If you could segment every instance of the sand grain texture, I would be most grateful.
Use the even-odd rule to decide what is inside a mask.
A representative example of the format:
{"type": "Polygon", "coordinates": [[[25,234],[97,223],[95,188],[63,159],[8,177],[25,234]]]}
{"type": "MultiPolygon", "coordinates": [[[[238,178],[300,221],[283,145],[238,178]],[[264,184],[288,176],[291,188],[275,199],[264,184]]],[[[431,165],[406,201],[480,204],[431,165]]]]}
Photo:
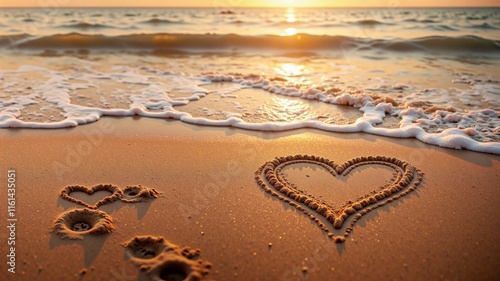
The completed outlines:
{"type": "MultiPolygon", "coordinates": [[[[432,147],[413,140],[397,140],[363,134],[334,134],[308,130],[274,133],[251,132],[235,129],[218,129],[187,125],[179,122],[142,118],[104,118],[97,123],[61,130],[1,130],[2,170],[15,169],[17,177],[17,208],[16,274],[5,275],[7,280],[52,280],[55,275],[61,280],[149,280],[128,255],[122,244],[134,237],[157,237],[202,251],[204,259],[213,265],[205,278],[218,280],[495,280],[500,274],[500,250],[497,242],[500,232],[499,212],[500,156],[432,147]],[[255,170],[274,158],[288,155],[314,155],[340,163],[361,157],[381,155],[407,163],[426,174],[418,188],[400,198],[368,212],[358,220],[344,243],[337,244],[300,210],[265,192],[255,181],[255,170]],[[120,200],[99,206],[98,210],[112,217],[115,231],[108,235],[86,235],[83,240],[62,239],[50,229],[55,219],[74,208],[89,209],[59,197],[61,190],[67,186],[77,185],[91,187],[102,183],[110,183],[115,186],[142,185],[162,193],[157,198],[130,205],[120,200]],[[104,124],[111,129],[105,133],[100,129],[104,124]]],[[[0,202],[7,202],[6,192],[0,192],[0,202]]],[[[0,239],[7,240],[6,232],[2,230],[0,239]]],[[[0,220],[5,221],[6,212],[0,212],[0,220]]],[[[6,263],[1,263],[0,270],[6,272],[6,263]]],[[[333,180],[327,173],[325,181],[333,180]]],[[[150,196],[157,195],[149,189],[150,196]]]]}

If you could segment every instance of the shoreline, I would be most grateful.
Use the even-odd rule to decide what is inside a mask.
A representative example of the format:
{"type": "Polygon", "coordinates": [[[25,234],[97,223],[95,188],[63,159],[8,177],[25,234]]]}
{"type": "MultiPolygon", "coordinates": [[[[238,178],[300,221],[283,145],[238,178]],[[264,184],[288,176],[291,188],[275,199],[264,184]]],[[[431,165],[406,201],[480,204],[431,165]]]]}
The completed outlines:
{"type": "MultiPolygon", "coordinates": [[[[207,278],[217,280],[319,280],[327,278],[343,279],[401,279],[410,280],[459,278],[488,280],[498,275],[500,257],[496,241],[500,228],[497,220],[500,178],[496,172],[500,167],[500,156],[469,151],[447,149],[429,145],[413,139],[397,139],[359,133],[329,133],[308,129],[280,132],[257,132],[238,129],[197,126],[176,121],[136,117],[116,118],[104,117],[98,122],[70,129],[50,130],[2,130],[3,171],[16,169],[16,214],[19,219],[17,227],[16,275],[8,275],[9,280],[48,280],[49,276],[60,276],[66,280],[109,280],[123,276],[141,280],[147,280],[125,254],[122,244],[137,236],[160,236],[181,247],[186,246],[201,250],[201,259],[212,263],[207,278]],[[369,212],[358,221],[344,243],[337,244],[303,213],[263,191],[255,182],[254,174],[259,167],[275,158],[298,154],[319,156],[341,163],[358,157],[383,155],[405,161],[424,172],[423,181],[417,189],[408,195],[369,212]],[[81,185],[89,188],[99,184],[112,184],[124,189],[128,185],[140,185],[155,189],[160,193],[158,198],[130,205],[120,201],[98,207],[114,219],[114,232],[101,236],[87,236],[82,240],[63,240],[50,230],[56,218],[65,211],[83,207],[58,196],[67,185],[81,185]]],[[[330,184],[332,179],[313,169],[310,176],[320,183],[330,184]]],[[[359,177],[364,171],[356,171],[353,175],[360,184],[367,184],[367,191],[374,179],[359,177]]],[[[7,190],[0,195],[1,202],[7,202],[7,190]]],[[[2,212],[0,218],[5,221],[6,212],[2,212]]],[[[297,176],[306,171],[299,167],[297,176]]],[[[90,200],[86,195],[80,195],[82,200],[90,200]]],[[[0,269],[7,270],[5,262],[0,269]]]]}
{"type": "Polygon", "coordinates": [[[233,122],[233,119],[221,120],[210,120],[197,117],[193,117],[189,114],[187,120],[170,117],[166,119],[152,116],[142,116],[134,114],[135,115],[113,116],[103,116],[98,120],[91,122],[68,127],[46,127],[34,128],[30,127],[0,128],[8,136],[16,135],[14,132],[26,130],[27,131],[58,131],[71,130],[77,127],[98,123],[101,131],[105,134],[109,129],[106,124],[102,125],[102,119],[106,120],[131,118],[135,120],[146,118],[156,119],[157,122],[180,122],[188,127],[196,127],[205,128],[211,130],[240,130],[248,132],[249,135],[263,135],[261,134],[280,135],[298,134],[301,132],[311,132],[333,136],[338,135],[350,134],[361,135],[361,139],[366,137],[363,135],[392,139],[396,142],[403,140],[415,140],[427,145],[458,151],[462,150],[485,154],[500,155],[500,145],[496,142],[479,142],[472,139],[460,129],[451,128],[439,134],[428,133],[418,127],[408,127],[403,130],[399,129],[393,129],[399,136],[390,136],[388,128],[379,127],[368,124],[366,121],[358,122],[343,127],[338,125],[312,123],[316,126],[309,126],[305,127],[301,124],[286,124],[285,128],[278,126],[273,129],[261,129],[260,124],[233,122]],[[339,131],[332,131],[327,128],[338,127],[343,129],[339,131]],[[361,131],[356,131],[358,127],[365,128],[361,131]],[[441,143],[446,139],[446,143],[441,143]]]}

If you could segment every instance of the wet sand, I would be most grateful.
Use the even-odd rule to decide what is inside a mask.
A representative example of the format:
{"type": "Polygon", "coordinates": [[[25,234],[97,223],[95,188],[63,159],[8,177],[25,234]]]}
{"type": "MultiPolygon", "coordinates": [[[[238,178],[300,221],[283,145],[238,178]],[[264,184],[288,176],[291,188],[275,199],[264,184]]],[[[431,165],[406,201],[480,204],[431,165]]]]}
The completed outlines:
{"type": "MultiPolygon", "coordinates": [[[[103,118],[99,122],[70,129],[50,130],[1,130],[2,178],[5,186],[7,170],[14,169],[16,176],[16,274],[7,273],[8,264],[3,262],[0,268],[8,280],[72,280],[142,280],[188,276],[217,280],[492,280],[500,274],[500,250],[497,242],[500,232],[500,189],[500,156],[434,147],[409,139],[393,139],[363,134],[337,134],[311,130],[271,133],[253,132],[236,129],[192,126],[176,121],[141,118],[103,118]],[[329,235],[337,230],[318,210],[302,205],[301,209],[280,198],[269,193],[256,180],[256,171],[275,157],[311,155],[328,159],[339,165],[350,160],[371,156],[383,163],[407,163],[422,173],[422,179],[412,191],[365,213],[356,220],[342,244],[334,239],[343,233],[347,224],[340,227],[339,234],[329,235]],[[92,221],[72,221],[73,232],[80,232],[81,240],[60,236],[53,225],[66,212],[86,208],[93,214],[111,218],[109,231],[96,234],[86,233],[85,229],[92,226],[92,221]],[[143,191],[126,187],[139,185],[159,193],[144,200],[130,200],[143,191]],[[67,186],[82,186],[81,191],[66,189],[69,200],[60,196],[67,186]],[[94,193],[88,190],[100,185],[111,185],[118,188],[97,188],[94,193]],[[324,232],[319,220],[328,230],[324,232]],[[113,194],[117,198],[105,200],[113,194]]],[[[355,168],[346,176],[329,174],[326,168],[314,163],[295,163],[282,172],[291,186],[338,211],[350,204],[360,213],[374,204],[358,210],[354,206],[357,200],[394,184],[394,171],[390,166],[367,163],[365,168],[355,168]]],[[[6,244],[10,233],[4,226],[0,238],[6,244]]],[[[4,187],[0,195],[2,206],[7,202],[7,191],[4,187]]],[[[5,208],[0,214],[0,218],[5,224],[8,214],[5,208]]],[[[7,261],[8,250],[2,246],[2,260],[7,261]]],[[[265,179],[264,186],[274,187],[265,179]]],[[[396,195],[406,190],[393,191],[396,195]]]]}

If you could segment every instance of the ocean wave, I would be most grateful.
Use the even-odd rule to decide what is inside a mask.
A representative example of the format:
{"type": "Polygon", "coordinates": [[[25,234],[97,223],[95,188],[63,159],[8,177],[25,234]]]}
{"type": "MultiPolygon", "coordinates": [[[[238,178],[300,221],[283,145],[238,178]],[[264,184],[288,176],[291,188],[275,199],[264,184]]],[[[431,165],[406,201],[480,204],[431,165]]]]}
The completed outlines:
{"type": "Polygon", "coordinates": [[[309,25],[308,27],[317,27],[324,28],[341,27],[345,27],[345,24],[337,23],[333,23],[327,22],[329,23],[322,23],[309,25]]]}
{"type": "Polygon", "coordinates": [[[220,11],[219,14],[224,15],[232,15],[237,14],[233,11],[229,10],[224,10],[226,11],[220,11]]]}
{"type": "Polygon", "coordinates": [[[244,24],[247,22],[240,20],[235,20],[230,22],[233,24],[244,24]]]}
{"type": "Polygon", "coordinates": [[[377,50],[401,52],[407,52],[411,51],[418,52],[436,51],[451,52],[487,52],[498,53],[500,49],[500,41],[488,39],[476,36],[460,36],[456,37],[440,36],[433,36],[411,39],[370,39],[345,36],[321,36],[305,34],[299,34],[292,36],[265,35],[261,36],[247,36],[232,34],[221,35],[213,34],[171,34],[167,33],[147,34],[136,34],[116,36],[92,35],[74,33],[38,37],[25,35],[0,36],[0,47],[14,47],[20,49],[107,49],[125,50],[142,49],[159,50],[163,49],[172,50],[182,50],[186,51],[193,50],[201,51],[206,50],[263,50],[306,51],[341,51],[354,49],[361,50],[377,50]]]}
{"type": "Polygon", "coordinates": [[[268,20],[269,23],[271,23],[271,26],[284,27],[294,27],[306,25],[310,23],[311,22],[302,21],[298,20],[294,21],[286,21],[288,20],[279,21],[275,22],[277,21],[268,20]]]}
{"type": "Polygon", "coordinates": [[[484,15],[482,16],[469,16],[465,18],[468,20],[484,20],[488,19],[488,16],[484,15]]]}
{"type": "Polygon", "coordinates": [[[365,26],[382,25],[391,25],[391,24],[371,19],[365,19],[363,20],[356,21],[350,22],[346,22],[349,24],[360,25],[365,26]]]}
{"type": "Polygon", "coordinates": [[[436,31],[457,31],[457,29],[451,27],[446,25],[433,25],[435,26],[431,26],[428,28],[436,31]]]}
{"type": "Polygon", "coordinates": [[[443,36],[428,36],[430,37],[419,38],[411,40],[401,40],[385,41],[381,41],[375,44],[376,47],[394,51],[435,51],[458,52],[496,52],[500,51],[500,41],[491,40],[480,37],[474,36],[447,37],[443,36]]]}
{"type": "Polygon", "coordinates": [[[411,22],[426,23],[437,23],[439,22],[434,20],[428,19],[421,20],[417,19],[408,19],[403,21],[407,22],[411,22]]]}
{"type": "Polygon", "coordinates": [[[157,25],[174,24],[183,24],[183,22],[169,20],[156,18],[152,18],[150,19],[145,21],[139,22],[143,24],[157,25]]]}
{"type": "Polygon", "coordinates": [[[112,26],[99,24],[95,24],[84,22],[80,22],[80,23],[65,25],[58,26],[61,28],[81,29],[92,29],[111,28],[115,28],[112,26]]]}
{"type": "Polygon", "coordinates": [[[500,29],[496,27],[489,24],[485,22],[485,23],[474,25],[469,26],[468,28],[476,29],[487,30],[496,30],[500,29]]]}

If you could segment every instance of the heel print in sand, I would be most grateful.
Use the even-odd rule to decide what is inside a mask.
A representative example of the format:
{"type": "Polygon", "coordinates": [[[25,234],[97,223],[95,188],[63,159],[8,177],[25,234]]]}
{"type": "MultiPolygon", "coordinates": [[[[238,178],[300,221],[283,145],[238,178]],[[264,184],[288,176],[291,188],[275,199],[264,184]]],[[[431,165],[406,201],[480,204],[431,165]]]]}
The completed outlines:
{"type": "Polygon", "coordinates": [[[69,210],[63,213],[56,219],[52,228],[61,239],[82,239],[87,235],[99,235],[108,234],[114,231],[113,218],[103,211],[97,210],[100,206],[120,200],[125,203],[134,203],[148,201],[146,200],[157,198],[159,193],[154,189],[146,187],[140,185],[128,186],[123,190],[116,186],[108,184],[100,184],[89,188],[79,185],[67,186],[60,192],[60,197],[71,202],[84,206],[85,208],[69,210]],[[72,197],[70,193],[77,192],[82,192],[91,195],[99,191],[107,191],[112,194],[105,197],[92,205],[79,199],[72,197]]]}
{"type": "Polygon", "coordinates": [[[385,205],[406,195],[416,189],[423,179],[423,173],[408,163],[394,158],[379,156],[362,157],[350,160],[345,163],[338,164],[322,157],[303,155],[279,157],[262,165],[255,173],[255,179],[258,185],[267,192],[301,211],[313,220],[337,243],[342,243],[351,232],[355,223],[364,215],[374,209],[385,205]],[[378,187],[374,186],[372,191],[358,198],[353,198],[344,204],[337,207],[332,206],[324,201],[320,200],[289,181],[283,171],[286,167],[295,164],[307,164],[323,168],[335,178],[344,178],[359,167],[370,165],[382,165],[393,170],[391,182],[378,187]],[[340,232],[340,235],[335,235],[334,232],[340,232]]]}
{"type": "Polygon", "coordinates": [[[162,237],[142,236],[137,236],[122,245],[126,248],[126,254],[134,264],[138,266],[140,270],[146,274],[150,280],[186,280],[193,281],[202,280],[209,272],[211,264],[201,259],[200,258],[201,251],[197,249],[192,249],[188,247],[182,248],[169,242],[162,237]]]}
{"type": "MultiPolygon", "coordinates": [[[[80,185],[66,186],[60,193],[61,198],[83,206],[84,208],[70,210],[61,214],[54,222],[53,229],[61,239],[83,239],[87,235],[96,235],[109,234],[115,230],[112,217],[97,208],[103,205],[109,204],[119,200],[125,203],[137,203],[157,198],[159,193],[154,189],[138,185],[128,186],[122,190],[116,186],[108,184],[101,184],[88,188],[80,185]],[[104,197],[92,205],[70,195],[74,192],[83,192],[90,196],[99,191],[109,191],[111,195],[104,197]]],[[[122,245],[126,248],[126,254],[135,265],[148,276],[148,280],[184,280],[195,281],[204,279],[209,272],[211,264],[199,258],[202,251],[186,247],[182,248],[169,242],[162,237],[142,236],[137,236],[122,245]]]]}
{"type": "Polygon", "coordinates": [[[53,229],[61,239],[83,239],[85,235],[101,235],[110,233],[114,231],[113,220],[111,217],[104,212],[98,210],[88,209],[74,209],[63,213],[58,217],[54,223],[53,229]]]}

